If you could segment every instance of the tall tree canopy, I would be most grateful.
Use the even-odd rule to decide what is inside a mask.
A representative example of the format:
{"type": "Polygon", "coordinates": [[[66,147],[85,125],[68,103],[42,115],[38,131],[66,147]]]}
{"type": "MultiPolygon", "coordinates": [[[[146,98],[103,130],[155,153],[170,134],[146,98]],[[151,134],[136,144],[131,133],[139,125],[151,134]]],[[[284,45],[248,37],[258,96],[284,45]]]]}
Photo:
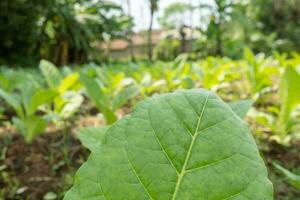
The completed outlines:
{"type": "Polygon", "coordinates": [[[131,25],[131,20],[123,11],[120,6],[108,1],[56,0],[35,0],[31,1],[13,0],[2,0],[0,4],[1,13],[0,14],[0,22],[1,26],[0,31],[0,47],[1,59],[7,62],[12,60],[15,64],[15,57],[21,58],[26,57],[46,58],[53,61],[58,64],[66,64],[69,62],[80,62],[85,61],[91,57],[92,44],[98,41],[102,41],[106,38],[113,38],[117,36],[124,35],[127,26],[131,25]]]}

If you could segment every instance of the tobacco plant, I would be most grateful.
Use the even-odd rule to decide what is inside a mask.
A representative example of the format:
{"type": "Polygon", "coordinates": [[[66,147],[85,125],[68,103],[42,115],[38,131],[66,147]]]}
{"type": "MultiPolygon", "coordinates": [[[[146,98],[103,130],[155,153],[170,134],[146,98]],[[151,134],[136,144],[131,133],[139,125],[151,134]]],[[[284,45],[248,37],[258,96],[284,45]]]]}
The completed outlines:
{"type": "Polygon", "coordinates": [[[204,88],[216,91],[221,88],[224,87],[228,86],[229,76],[234,74],[232,68],[233,66],[231,61],[229,60],[221,59],[219,58],[209,57],[201,62],[200,63],[200,68],[202,72],[202,85],[204,88]]]}
{"type": "Polygon", "coordinates": [[[275,75],[279,75],[279,67],[277,66],[272,58],[265,58],[264,54],[254,55],[254,54],[251,50],[246,48],[244,51],[244,59],[246,67],[246,72],[251,89],[250,88],[251,95],[255,98],[253,99],[258,99],[261,95],[271,90],[272,84],[273,83],[272,78],[275,75]]]}
{"type": "Polygon", "coordinates": [[[298,175],[292,172],[278,164],[275,163],[273,164],[276,169],[285,177],[287,182],[294,187],[300,191],[300,175],[298,175]]]}
{"type": "Polygon", "coordinates": [[[139,87],[135,84],[133,80],[129,78],[126,78],[124,73],[111,74],[111,72],[100,68],[96,69],[94,68],[90,68],[86,71],[82,71],[80,75],[80,79],[84,86],[87,94],[96,105],[103,115],[107,123],[107,124],[111,124],[117,120],[116,110],[123,106],[130,100],[134,98],[139,92],[139,87]]]}
{"type": "Polygon", "coordinates": [[[285,137],[288,133],[292,131],[294,126],[300,123],[300,116],[298,112],[298,120],[297,118],[293,118],[293,114],[297,116],[297,112],[293,113],[298,106],[300,106],[300,75],[295,68],[291,66],[287,66],[283,75],[280,85],[279,92],[280,104],[280,108],[277,125],[277,131],[279,131],[279,136],[280,134],[281,138],[285,137]]]}
{"type": "Polygon", "coordinates": [[[263,112],[253,109],[252,109],[250,113],[250,117],[260,124],[269,129],[273,133],[272,138],[283,144],[289,144],[292,139],[299,137],[300,119],[300,93],[297,91],[300,91],[300,87],[298,83],[300,82],[300,75],[294,66],[286,66],[283,75],[280,80],[279,89],[277,93],[277,96],[279,100],[278,105],[273,106],[268,106],[267,109],[270,112],[263,112]]]}
{"type": "Polygon", "coordinates": [[[58,95],[56,97],[53,101],[53,106],[48,109],[48,117],[53,121],[57,122],[60,120],[65,120],[69,118],[75,114],[78,110],[80,106],[83,102],[83,97],[79,90],[83,87],[82,86],[79,80],[79,72],[69,72],[69,74],[64,75],[57,69],[55,65],[43,59],[40,63],[39,67],[46,81],[48,88],[52,90],[57,92],[58,95]]]}
{"type": "Polygon", "coordinates": [[[131,114],[104,129],[94,130],[89,130],[99,136],[96,143],[85,140],[85,142],[92,152],[88,160],[79,170],[76,175],[74,185],[65,195],[65,200],[110,199],[128,199],[132,200],[151,199],[159,200],[192,199],[207,200],[238,199],[269,200],[273,199],[273,190],[271,182],[267,179],[267,171],[263,161],[260,156],[256,145],[246,124],[242,119],[250,104],[248,101],[230,105],[224,103],[217,95],[205,90],[195,89],[191,90],[183,90],[146,99],[137,105],[131,114]],[[232,109],[237,109],[236,114],[232,109]]]}
{"type": "MultiPolygon", "coordinates": [[[[16,112],[16,116],[12,118],[13,123],[17,129],[24,137],[27,142],[31,142],[36,136],[44,131],[46,127],[47,123],[46,119],[36,112],[40,110],[41,106],[51,103],[57,94],[56,92],[50,89],[45,89],[40,85],[29,75],[23,72],[23,76],[19,76],[20,80],[15,86],[14,88],[6,88],[7,90],[0,88],[0,97],[16,112]]],[[[10,82],[12,80],[6,79],[10,82]]]]}

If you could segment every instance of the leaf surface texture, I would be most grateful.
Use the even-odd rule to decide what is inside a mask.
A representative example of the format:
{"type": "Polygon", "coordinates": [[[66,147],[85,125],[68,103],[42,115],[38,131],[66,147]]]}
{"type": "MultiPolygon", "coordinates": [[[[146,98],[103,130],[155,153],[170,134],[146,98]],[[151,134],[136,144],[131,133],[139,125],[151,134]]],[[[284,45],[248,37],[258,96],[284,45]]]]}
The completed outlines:
{"type": "Polygon", "coordinates": [[[273,199],[273,188],[267,177],[267,172],[253,139],[246,124],[233,112],[232,108],[214,94],[205,90],[193,89],[195,90],[184,90],[160,96],[156,96],[139,103],[131,114],[118,121],[108,129],[102,139],[101,148],[94,150],[88,160],[77,172],[74,185],[66,195],[64,200],[104,200],[108,199],[117,200],[141,200],[145,199],[160,200],[223,200],[227,199],[236,200],[240,199],[267,200],[273,199]]]}

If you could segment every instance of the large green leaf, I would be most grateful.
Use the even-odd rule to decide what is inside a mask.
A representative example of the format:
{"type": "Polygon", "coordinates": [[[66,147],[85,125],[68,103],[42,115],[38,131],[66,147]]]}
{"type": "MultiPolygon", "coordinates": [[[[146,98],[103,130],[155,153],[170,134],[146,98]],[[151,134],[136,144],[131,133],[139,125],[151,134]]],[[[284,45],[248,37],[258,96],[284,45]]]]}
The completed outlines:
{"type": "Polygon", "coordinates": [[[105,126],[107,127],[91,127],[80,129],[77,135],[83,146],[87,148],[91,151],[94,151],[101,146],[102,139],[107,130],[108,130],[109,126],[105,126]]]}
{"type": "Polygon", "coordinates": [[[93,152],[87,162],[77,172],[74,185],[66,194],[65,200],[96,200],[106,199],[119,200],[123,199],[134,200],[152,199],[159,200],[191,200],[195,199],[202,200],[220,200],[227,199],[236,200],[240,199],[267,200],[273,199],[273,191],[271,182],[267,179],[267,172],[253,139],[246,124],[233,112],[231,108],[214,94],[204,90],[186,90],[150,98],[137,105],[132,114],[123,118],[111,126],[102,138],[101,147],[93,152]]]}

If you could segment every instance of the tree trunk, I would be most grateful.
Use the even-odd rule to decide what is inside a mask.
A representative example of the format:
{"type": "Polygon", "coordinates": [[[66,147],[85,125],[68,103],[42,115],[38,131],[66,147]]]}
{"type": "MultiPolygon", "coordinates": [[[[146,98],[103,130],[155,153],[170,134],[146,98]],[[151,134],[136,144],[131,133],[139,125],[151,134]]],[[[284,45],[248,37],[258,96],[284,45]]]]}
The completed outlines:
{"type": "Polygon", "coordinates": [[[148,31],[148,57],[151,62],[153,58],[152,40],[152,30],[153,22],[154,12],[151,8],[150,23],[148,31]]]}
{"type": "MultiPolygon", "coordinates": [[[[132,41],[133,33],[131,25],[128,30],[129,36],[128,40],[129,44],[129,48],[130,52],[131,61],[135,61],[135,56],[133,46],[133,39],[132,41]]],[[[131,18],[131,5],[130,0],[126,0],[127,5],[128,9],[128,14],[131,18]]]]}
{"type": "Polygon", "coordinates": [[[217,55],[222,56],[223,56],[223,43],[222,38],[223,40],[222,36],[223,32],[222,34],[223,28],[223,22],[225,10],[220,3],[217,3],[218,8],[218,12],[220,16],[219,18],[219,22],[216,23],[217,30],[216,47],[216,51],[217,55]]]}
{"type": "Polygon", "coordinates": [[[222,42],[222,33],[221,26],[219,23],[218,28],[216,42],[217,43],[217,47],[216,51],[217,55],[222,56],[223,52],[222,51],[222,45],[223,47],[222,42]]]}
{"type": "Polygon", "coordinates": [[[182,26],[180,29],[179,33],[180,33],[181,46],[181,50],[180,48],[181,53],[186,53],[187,51],[187,46],[186,33],[184,32],[184,28],[186,27],[182,26]]]}
{"type": "Polygon", "coordinates": [[[68,58],[69,48],[68,41],[66,40],[64,40],[62,44],[62,52],[61,63],[62,65],[66,65],[68,62],[68,58]]]}
{"type": "Polygon", "coordinates": [[[190,40],[189,47],[189,51],[192,51],[193,39],[194,32],[193,23],[193,12],[194,14],[193,10],[194,11],[193,7],[192,0],[189,0],[190,14],[190,25],[191,31],[190,38],[187,38],[190,40]]]}

